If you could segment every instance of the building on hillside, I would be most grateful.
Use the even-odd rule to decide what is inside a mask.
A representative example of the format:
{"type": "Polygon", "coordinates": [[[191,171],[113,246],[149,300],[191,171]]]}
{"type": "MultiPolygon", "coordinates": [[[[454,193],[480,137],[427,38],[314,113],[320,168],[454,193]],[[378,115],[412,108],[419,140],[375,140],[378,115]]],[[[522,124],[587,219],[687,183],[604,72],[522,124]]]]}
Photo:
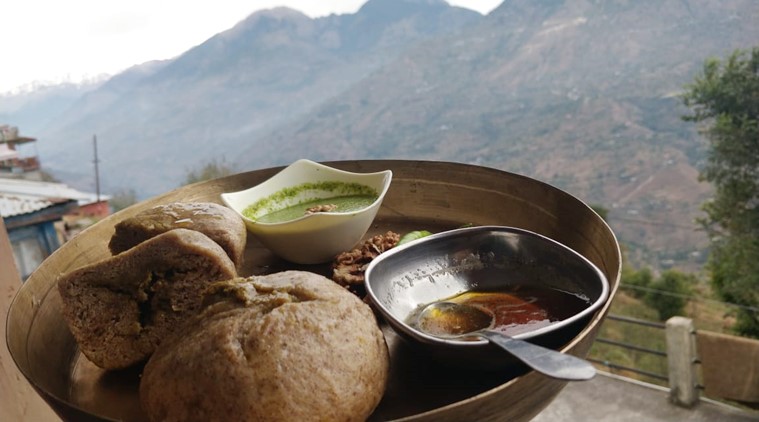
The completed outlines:
{"type": "Polygon", "coordinates": [[[27,144],[33,144],[37,141],[35,138],[19,136],[18,127],[5,125],[0,125],[0,175],[7,177],[18,177],[29,178],[30,173],[39,172],[40,168],[40,162],[37,155],[22,156],[17,146],[27,144]]]}
{"type": "Polygon", "coordinates": [[[63,243],[76,233],[79,227],[89,225],[93,221],[107,216],[110,212],[107,198],[73,189],[64,184],[0,177],[0,214],[4,221],[12,247],[16,264],[22,278],[26,279],[37,266],[63,243]]]}

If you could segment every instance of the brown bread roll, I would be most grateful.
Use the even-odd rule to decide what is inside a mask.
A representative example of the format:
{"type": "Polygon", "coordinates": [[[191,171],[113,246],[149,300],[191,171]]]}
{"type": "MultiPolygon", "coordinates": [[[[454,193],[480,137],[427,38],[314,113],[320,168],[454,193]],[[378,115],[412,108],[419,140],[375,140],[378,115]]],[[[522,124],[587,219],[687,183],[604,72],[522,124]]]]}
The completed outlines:
{"type": "Polygon", "coordinates": [[[63,314],[82,352],[92,362],[105,369],[118,369],[127,367],[147,359],[164,337],[201,308],[203,290],[212,282],[231,279],[237,276],[234,264],[220,246],[202,233],[184,229],[176,229],[154,237],[120,254],[64,274],[57,282],[63,305],[63,314]]]}
{"type": "Polygon", "coordinates": [[[214,284],[210,289],[204,310],[160,345],[145,367],[140,386],[141,404],[150,419],[156,421],[197,421],[224,420],[247,421],[363,421],[369,416],[382,397],[388,377],[389,357],[383,335],[370,308],[354,295],[323,276],[303,271],[288,271],[265,276],[257,276],[214,284]]]}
{"type": "Polygon", "coordinates": [[[116,224],[114,233],[108,246],[113,254],[117,254],[133,247],[156,235],[178,228],[183,228],[198,231],[206,235],[219,244],[226,252],[235,264],[237,268],[241,268],[247,235],[244,222],[234,211],[222,205],[206,202],[176,202],[151,208],[116,224]]]}

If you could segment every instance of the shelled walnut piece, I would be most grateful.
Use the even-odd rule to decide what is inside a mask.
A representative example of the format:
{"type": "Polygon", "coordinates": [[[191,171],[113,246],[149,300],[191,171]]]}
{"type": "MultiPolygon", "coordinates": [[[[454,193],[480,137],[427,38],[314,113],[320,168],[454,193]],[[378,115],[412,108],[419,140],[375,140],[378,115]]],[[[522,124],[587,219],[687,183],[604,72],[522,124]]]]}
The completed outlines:
{"type": "Polygon", "coordinates": [[[329,212],[333,211],[337,209],[337,205],[333,204],[321,204],[323,205],[319,205],[308,208],[304,214],[309,215],[322,212],[329,212]]]}
{"type": "Polygon", "coordinates": [[[349,289],[358,289],[363,286],[365,271],[371,261],[382,253],[396,246],[400,239],[400,235],[392,231],[388,231],[383,235],[376,235],[360,244],[357,248],[340,254],[336,257],[332,267],[333,271],[332,279],[338,284],[349,289]]]}

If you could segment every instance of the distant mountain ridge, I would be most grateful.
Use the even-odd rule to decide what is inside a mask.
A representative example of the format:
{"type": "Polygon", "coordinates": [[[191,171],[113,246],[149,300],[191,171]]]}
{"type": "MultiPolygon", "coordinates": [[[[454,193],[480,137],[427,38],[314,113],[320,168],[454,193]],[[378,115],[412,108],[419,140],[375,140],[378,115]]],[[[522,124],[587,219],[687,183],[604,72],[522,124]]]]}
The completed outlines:
{"type": "Polygon", "coordinates": [[[286,7],[259,12],[173,60],[123,73],[86,95],[38,134],[43,164],[79,188],[91,183],[91,138],[97,133],[104,189],[133,188],[144,198],[179,186],[188,170],[220,157],[244,170],[285,164],[302,157],[323,160],[386,158],[444,160],[473,163],[529,175],[565,189],[588,202],[610,207],[610,224],[630,248],[632,258],[666,265],[700,265],[706,241],[691,222],[711,190],[697,181],[697,168],[706,144],[679,116],[684,112],[676,94],[691,80],[707,57],[726,55],[734,49],[750,47],[759,40],[759,9],[752,0],[637,0],[545,0],[507,0],[486,16],[449,5],[441,0],[369,0],[357,13],[313,19],[286,7]]]}
{"type": "Polygon", "coordinates": [[[708,56],[722,56],[737,48],[747,48],[759,38],[759,11],[748,2],[675,2],[571,1],[535,2],[516,0],[505,2],[479,23],[457,33],[414,48],[298,121],[273,132],[242,153],[256,167],[273,158],[283,164],[303,155],[319,160],[351,159],[358,156],[390,158],[453,159],[522,173],[555,184],[590,202],[608,206],[615,229],[631,250],[631,258],[666,265],[698,265],[705,257],[706,240],[693,221],[699,214],[698,205],[710,196],[709,186],[698,182],[697,167],[706,146],[693,127],[679,120],[684,111],[676,94],[691,80],[708,56]]]}
{"type": "Polygon", "coordinates": [[[18,91],[0,94],[0,124],[11,124],[19,127],[24,134],[32,134],[36,137],[44,127],[51,123],[67,110],[84,95],[102,85],[101,81],[92,83],[88,81],[83,83],[41,84],[18,91]]]}
{"type": "MultiPolygon", "coordinates": [[[[228,138],[243,139],[271,130],[345,90],[398,55],[408,45],[473,22],[483,16],[469,10],[451,7],[442,2],[424,2],[409,0],[370,0],[355,14],[312,19],[295,10],[280,8],[257,12],[229,30],[219,34],[175,59],[131,82],[127,93],[104,85],[102,92],[92,92],[72,107],[66,115],[46,128],[39,136],[47,141],[39,144],[43,161],[54,171],[67,171],[90,156],[92,134],[98,135],[104,188],[134,187],[145,197],[177,186],[188,169],[216,156],[238,158],[236,148],[228,148],[228,138]],[[390,6],[401,6],[404,13],[384,14],[375,21],[366,10],[385,10],[390,6]],[[373,28],[371,36],[365,35],[367,26],[373,28]]],[[[79,183],[86,183],[90,172],[83,172],[79,183]]]]}

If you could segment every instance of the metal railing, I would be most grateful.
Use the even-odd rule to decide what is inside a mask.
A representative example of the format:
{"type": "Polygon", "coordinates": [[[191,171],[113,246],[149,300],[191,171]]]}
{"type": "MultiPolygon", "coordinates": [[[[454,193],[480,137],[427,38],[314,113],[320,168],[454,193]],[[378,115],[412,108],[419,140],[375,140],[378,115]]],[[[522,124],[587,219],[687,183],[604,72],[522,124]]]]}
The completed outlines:
{"type": "MultiPolygon", "coordinates": [[[[627,371],[665,382],[669,381],[668,375],[656,373],[604,360],[596,359],[588,357],[588,360],[594,363],[605,366],[611,370],[620,370],[627,371]]],[[[601,337],[597,337],[595,341],[599,343],[606,344],[625,349],[666,358],[667,354],[665,351],[653,349],[629,343],[601,337]]],[[[663,331],[667,327],[664,323],[649,321],[620,315],[608,314],[605,319],[657,329],[663,331]]]]}
{"type": "MultiPolygon", "coordinates": [[[[653,329],[657,332],[629,330],[627,326],[624,334],[633,333],[623,341],[600,337],[596,338],[596,343],[632,351],[623,357],[646,369],[631,367],[630,363],[622,364],[605,360],[607,356],[613,356],[614,352],[607,348],[598,351],[604,353],[602,360],[587,356],[588,360],[596,364],[605,366],[613,373],[617,371],[631,372],[626,376],[636,378],[635,374],[650,378],[669,388],[669,402],[689,409],[700,400],[708,400],[731,403],[739,393],[748,398],[745,403],[759,403],[759,393],[741,391],[737,393],[728,387],[715,383],[706,398],[699,397],[705,392],[704,366],[698,348],[697,335],[708,336],[709,332],[705,331],[701,334],[696,330],[692,319],[680,316],[671,317],[664,323],[645,320],[620,315],[608,314],[606,318],[608,322],[636,325],[653,329]],[[659,367],[657,361],[663,357],[667,362],[659,367]],[[662,367],[665,374],[651,372],[662,367]],[[662,339],[648,336],[662,334],[662,339]],[[653,360],[644,355],[655,356],[653,360]],[[661,347],[666,350],[657,350],[656,347],[661,347]],[[653,345],[654,349],[643,344],[653,345]]],[[[711,350],[720,349],[723,342],[728,349],[732,341],[742,345],[742,358],[734,362],[727,362],[730,367],[722,367],[727,363],[720,357],[712,357],[709,363],[712,380],[728,370],[732,371],[731,378],[738,379],[744,372],[748,374],[755,372],[755,367],[751,366],[751,358],[759,348],[759,343],[755,341],[747,345],[747,339],[721,334],[719,338],[712,338],[711,350]]],[[[613,333],[617,326],[612,326],[602,334],[608,335],[613,333]]],[[[734,355],[736,351],[731,349],[730,353],[734,355]]]]}

